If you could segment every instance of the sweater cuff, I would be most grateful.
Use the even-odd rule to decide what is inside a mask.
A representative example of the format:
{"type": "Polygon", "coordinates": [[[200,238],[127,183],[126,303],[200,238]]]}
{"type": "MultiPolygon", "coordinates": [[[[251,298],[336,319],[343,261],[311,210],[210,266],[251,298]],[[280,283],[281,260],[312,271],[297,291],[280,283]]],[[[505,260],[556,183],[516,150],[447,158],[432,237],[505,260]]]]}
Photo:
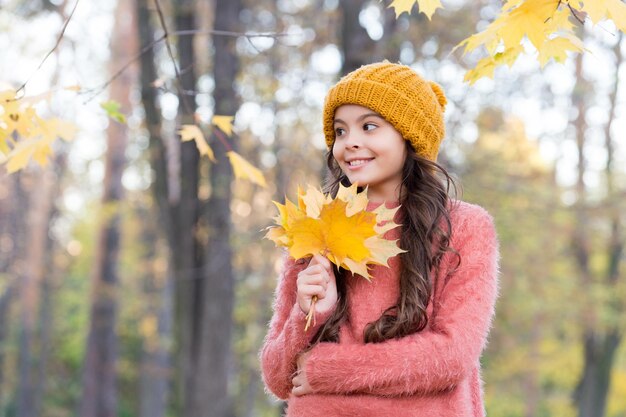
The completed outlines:
{"type": "Polygon", "coordinates": [[[317,372],[319,368],[316,366],[319,362],[329,358],[332,354],[333,345],[332,347],[327,343],[318,343],[311,349],[310,354],[307,359],[305,372],[307,377],[307,380],[314,393],[329,393],[330,391],[328,386],[324,382],[323,374],[317,372]]]}

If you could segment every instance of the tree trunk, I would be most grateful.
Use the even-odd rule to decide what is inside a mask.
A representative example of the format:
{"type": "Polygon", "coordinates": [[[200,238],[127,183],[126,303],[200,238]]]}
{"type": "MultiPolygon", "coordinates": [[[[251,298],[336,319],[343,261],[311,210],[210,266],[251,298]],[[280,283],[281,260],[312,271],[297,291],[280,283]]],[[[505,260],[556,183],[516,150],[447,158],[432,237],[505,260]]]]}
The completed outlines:
{"type": "Polygon", "coordinates": [[[52,195],[53,183],[51,171],[49,167],[38,172],[34,177],[36,189],[31,195],[30,208],[28,215],[28,248],[25,254],[24,274],[20,278],[19,284],[21,305],[20,320],[19,353],[19,379],[17,397],[17,417],[29,417],[36,414],[34,406],[40,400],[34,397],[37,393],[37,380],[34,373],[37,365],[35,358],[39,357],[37,349],[37,325],[41,293],[41,284],[45,270],[45,257],[48,241],[48,228],[52,206],[52,195]]]}
{"type": "Polygon", "coordinates": [[[342,17],[341,46],[341,50],[344,58],[341,73],[344,75],[363,65],[370,63],[375,59],[374,54],[376,46],[374,41],[370,38],[365,28],[360,25],[359,18],[363,3],[361,0],[340,0],[339,3],[342,17]]]}
{"type": "Polygon", "coordinates": [[[379,41],[375,43],[376,55],[377,60],[386,59],[392,62],[398,62],[400,58],[400,47],[404,37],[396,35],[397,21],[395,13],[391,8],[383,6],[383,35],[379,41]]]}
{"type": "Polygon", "coordinates": [[[583,373],[576,390],[575,396],[578,407],[578,417],[602,417],[605,415],[610,383],[611,374],[617,348],[621,340],[621,336],[616,332],[612,332],[606,335],[591,330],[587,330],[584,335],[584,368],[583,373]]]}
{"type": "MultiPolygon", "coordinates": [[[[232,172],[223,144],[218,144],[214,149],[218,163],[210,164],[211,195],[205,210],[209,232],[209,238],[206,254],[206,263],[203,273],[203,306],[201,347],[199,357],[196,388],[201,388],[196,391],[197,412],[193,417],[229,417],[234,414],[228,387],[228,379],[231,356],[232,315],[234,294],[234,279],[232,267],[231,228],[231,218],[230,213],[232,172]]],[[[215,51],[213,66],[215,84],[214,97],[216,115],[234,115],[239,105],[234,86],[235,78],[239,70],[239,61],[235,50],[236,38],[231,37],[215,36],[213,40],[215,51]]],[[[241,10],[241,0],[219,1],[215,3],[215,30],[239,31],[238,17],[241,10]]]]}
{"type": "Polygon", "coordinates": [[[10,306],[15,292],[13,284],[9,284],[2,294],[0,296],[0,407],[4,408],[6,401],[4,389],[5,385],[5,359],[7,339],[10,330],[9,325],[10,324],[9,315],[10,306]]]}
{"type": "MultiPolygon", "coordinates": [[[[152,221],[144,221],[142,237],[146,250],[144,257],[146,265],[150,265],[143,278],[144,296],[147,301],[143,319],[145,324],[154,322],[154,326],[150,325],[142,326],[143,332],[143,351],[140,375],[141,392],[140,403],[140,417],[163,417],[166,413],[169,394],[168,384],[171,365],[168,346],[171,339],[173,282],[168,265],[160,261],[167,258],[167,250],[166,239],[158,237],[158,231],[152,221]]],[[[152,208],[142,209],[142,219],[148,219],[154,218],[152,208]]]]}
{"type": "MultiPolygon", "coordinates": [[[[51,331],[53,327],[53,312],[52,303],[53,279],[54,273],[51,273],[52,269],[51,267],[42,278],[41,298],[42,300],[38,321],[40,326],[39,351],[39,358],[37,378],[34,388],[34,402],[33,406],[34,414],[32,415],[38,416],[42,415],[42,409],[46,388],[48,360],[50,356],[50,351],[51,331]]],[[[47,239],[48,245],[48,255],[52,252],[51,247],[52,243],[50,239],[47,239]]],[[[47,256],[47,263],[52,264],[52,256],[47,256]]]]}
{"type": "MultiPolygon", "coordinates": [[[[199,319],[201,315],[201,290],[200,267],[202,263],[201,251],[196,237],[199,225],[199,204],[198,195],[199,173],[199,154],[193,141],[180,144],[180,197],[176,210],[176,243],[173,247],[176,276],[176,338],[179,344],[179,358],[178,396],[183,402],[183,416],[194,416],[194,374],[197,370],[199,335],[199,319]]],[[[179,116],[180,124],[194,124],[196,79],[194,61],[193,36],[180,36],[177,43],[181,78],[179,86],[179,116]]],[[[195,3],[190,0],[175,0],[174,9],[176,30],[195,30],[195,3]]]]}
{"type": "MultiPolygon", "coordinates": [[[[576,63],[577,87],[574,94],[574,103],[578,111],[578,116],[574,124],[576,129],[579,160],[577,188],[578,200],[576,207],[576,227],[573,241],[576,257],[584,288],[589,288],[595,282],[601,282],[604,290],[614,297],[624,245],[621,220],[614,187],[613,158],[614,147],[611,135],[611,126],[615,117],[616,95],[619,85],[618,69],[623,59],[620,48],[621,34],[614,49],[616,60],[615,86],[610,98],[609,120],[605,130],[605,145],[608,155],[605,170],[607,189],[608,221],[611,230],[606,251],[607,262],[605,275],[594,280],[590,267],[591,249],[586,226],[588,222],[585,206],[585,187],[583,182],[586,166],[584,160],[585,130],[585,82],[582,75],[582,55],[578,57],[576,63]]],[[[613,297],[607,304],[599,305],[592,300],[588,300],[583,335],[584,357],[583,371],[574,395],[579,417],[601,417],[605,415],[615,355],[623,337],[617,322],[604,323],[600,321],[604,315],[597,309],[606,309],[610,311],[610,316],[619,317],[623,312],[618,301],[613,297]]]]}
{"type": "MultiPolygon", "coordinates": [[[[105,157],[105,175],[103,185],[102,214],[92,286],[90,320],[83,372],[83,391],[79,413],[80,417],[112,417],[117,415],[116,369],[117,350],[116,322],[117,318],[118,255],[120,243],[120,206],[123,196],[122,176],[125,164],[125,154],[127,129],[125,125],[110,120],[107,133],[108,145],[105,157]]],[[[111,47],[112,51],[111,67],[115,69],[130,61],[135,50],[133,42],[133,10],[130,2],[120,2],[117,7],[111,47]]],[[[130,110],[129,92],[135,77],[132,71],[127,71],[111,83],[110,98],[120,103],[124,112],[130,110]]]]}
{"type": "Polygon", "coordinates": [[[26,184],[32,181],[25,181],[29,177],[24,171],[19,171],[7,177],[5,167],[0,165],[0,175],[4,174],[7,180],[0,182],[0,215],[4,221],[0,222],[0,272],[0,278],[4,279],[6,284],[0,297],[0,408],[9,403],[10,392],[5,393],[5,358],[8,351],[7,346],[7,339],[10,335],[10,307],[20,296],[20,286],[23,282],[19,279],[24,273],[24,249],[26,245],[25,231],[27,219],[24,213],[28,213],[29,201],[29,191],[26,184]]]}
{"type": "MultiPolygon", "coordinates": [[[[150,160],[155,173],[155,178],[152,187],[152,194],[156,204],[158,224],[162,227],[155,231],[152,244],[146,243],[150,249],[150,257],[161,256],[168,260],[164,271],[153,271],[163,274],[158,281],[160,285],[156,285],[156,277],[146,277],[146,284],[150,289],[149,299],[159,297],[155,305],[148,308],[147,314],[157,318],[156,340],[145,342],[144,354],[142,362],[141,380],[140,417],[161,417],[165,415],[169,398],[171,355],[170,348],[172,337],[173,293],[174,279],[172,253],[173,244],[172,211],[168,194],[168,181],[167,154],[161,133],[161,119],[157,101],[156,89],[152,85],[157,78],[154,53],[153,49],[148,49],[140,60],[141,88],[141,95],[145,113],[146,127],[148,131],[150,160]],[[151,249],[153,244],[164,239],[167,243],[160,254],[151,249]]],[[[151,22],[148,6],[148,0],[136,0],[136,9],[140,44],[143,48],[154,41],[154,29],[151,22]]]]}

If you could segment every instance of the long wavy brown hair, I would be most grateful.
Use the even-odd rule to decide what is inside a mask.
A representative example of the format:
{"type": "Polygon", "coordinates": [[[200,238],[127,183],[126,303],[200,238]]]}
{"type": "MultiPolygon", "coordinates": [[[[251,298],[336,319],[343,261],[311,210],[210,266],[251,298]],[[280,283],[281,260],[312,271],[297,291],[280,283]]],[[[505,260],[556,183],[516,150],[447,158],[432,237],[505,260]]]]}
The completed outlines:
{"type": "MultiPolygon", "coordinates": [[[[364,331],[364,342],[369,343],[376,343],[391,339],[398,338],[421,331],[428,324],[427,308],[434,286],[429,276],[438,277],[440,261],[446,252],[452,252],[456,259],[456,266],[460,265],[460,256],[450,245],[452,228],[450,219],[451,201],[451,190],[456,197],[457,187],[454,181],[443,167],[434,162],[419,156],[407,140],[407,155],[403,168],[403,177],[400,189],[400,222],[402,228],[399,246],[408,252],[400,253],[400,290],[397,302],[385,310],[379,319],[369,324],[364,331]]],[[[339,327],[348,319],[348,294],[346,286],[346,269],[334,267],[338,293],[338,305],[331,316],[315,335],[311,344],[319,342],[339,342],[339,327]]],[[[327,156],[328,173],[323,191],[336,197],[340,184],[350,186],[348,178],[341,170],[333,156],[332,147],[327,156]]]]}

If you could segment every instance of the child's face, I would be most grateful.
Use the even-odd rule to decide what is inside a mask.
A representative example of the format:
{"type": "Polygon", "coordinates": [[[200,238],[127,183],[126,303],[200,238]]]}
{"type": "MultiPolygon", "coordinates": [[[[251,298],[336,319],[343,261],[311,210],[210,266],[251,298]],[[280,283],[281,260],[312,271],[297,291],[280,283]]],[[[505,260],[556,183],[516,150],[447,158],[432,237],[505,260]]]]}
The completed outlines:
{"type": "Polygon", "coordinates": [[[359,186],[368,186],[368,198],[372,201],[398,201],[400,185],[402,180],[402,169],[407,155],[405,141],[399,132],[381,116],[366,107],[352,104],[347,104],[336,108],[334,120],[335,140],[333,147],[333,155],[340,167],[352,184],[358,183],[359,186]]]}

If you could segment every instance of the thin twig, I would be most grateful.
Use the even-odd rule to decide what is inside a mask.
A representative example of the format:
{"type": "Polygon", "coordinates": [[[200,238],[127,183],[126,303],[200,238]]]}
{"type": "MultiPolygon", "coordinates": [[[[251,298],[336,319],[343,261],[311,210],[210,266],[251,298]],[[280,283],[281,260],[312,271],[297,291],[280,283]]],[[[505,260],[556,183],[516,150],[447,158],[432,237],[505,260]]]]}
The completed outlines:
{"type": "Polygon", "coordinates": [[[158,43],[165,39],[165,35],[163,35],[151,43],[143,47],[141,51],[125,64],[108,80],[104,84],[97,88],[89,89],[80,93],[83,94],[88,94],[86,93],[95,92],[82,104],[86,104],[92,100],[108,87],[113,81],[120,77],[123,72],[136,61],[142,57],[146,53],[152,49],[158,43]]]}
{"type": "Polygon", "coordinates": [[[27,79],[16,91],[16,97],[20,92],[24,92],[20,98],[25,95],[25,88],[27,84],[38,71],[42,66],[50,55],[54,52],[59,45],[64,35],[66,29],[69,23],[73,16],[78,4],[79,4],[80,0],[76,0],[73,8],[70,14],[64,23],[64,24],[53,48],[48,52],[39,65],[35,70],[27,79]]]}
{"type": "MultiPolygon", "coordinates": [[[[157,11],[162,28],[164,32],[164,39],[168,53],[173,64],[175,71],[177,83],[177,88],[180,92],[183,88],[183,83],[181,75],[169,41],[169,34],[159,0],[155,0],[157,11]]],[[[194,112],[190,104],[188,103],[186,95],[181,93],[181,100],[186,109],[189,114],[193,114],[194,112]]]]}
{"type": "Polygon", "coordinates": [[[243,36],[252,38],[253,37],[269,37],[274,38],[281,37],[292,36],[293,34],[283,32],[281,33],[268,32],[262,33],[254,33],[238,32],[218,30],[181,30],[170,33],[171,35],[182,36],[194,35],[199,34],[203,34],[223,36],[238,37],[243,36]]]}
{"type": "Polygon", "coordinates": [[[224,135],[219,128],[218,128],[214,126],[212,128],[213,132],[218,139],[228,151],[233,151],[232,147],[230,145],[224,135]]]}
{"type": "MultiPolygon", "coordinates": [[[[192,36],[198,34],[210,34],[220,36],[227,36],[252,38],[257,37],[271,37],[276,38],[280,37],[293,36],[289,33],[266,33],[252,34],[241,32],[216,31],[210,30],[206,31],[200,30],[183,30],[170,33],[166,31],[161,36],[142,48],[140,52],[133,57],[130,61],[125,64],[108,80],[105,83],[98,87],[90,88],[79,93],[84,94],[94,93],[83,103],[85,104],[91,101],[103,91],[129,67],[151,49],[155,47],[159,43],[165,40],[167,36],[171,35],[184,36],[192,36]]],[[[189,71],[189,67],[178,71],[179,75],[189,71]]],[[[188,95],[189,90],[186,90],[182,92],[188,95]]]]}
{"type": "Polygon", "coordinates": [[[579,11],[573,8],[571,4],[567,3],[569,4],[567,5],[572,15],[574,16],[577,21],[583,25],[584,25],[584,20],[579,17],[578,15],[579,11]]]}

